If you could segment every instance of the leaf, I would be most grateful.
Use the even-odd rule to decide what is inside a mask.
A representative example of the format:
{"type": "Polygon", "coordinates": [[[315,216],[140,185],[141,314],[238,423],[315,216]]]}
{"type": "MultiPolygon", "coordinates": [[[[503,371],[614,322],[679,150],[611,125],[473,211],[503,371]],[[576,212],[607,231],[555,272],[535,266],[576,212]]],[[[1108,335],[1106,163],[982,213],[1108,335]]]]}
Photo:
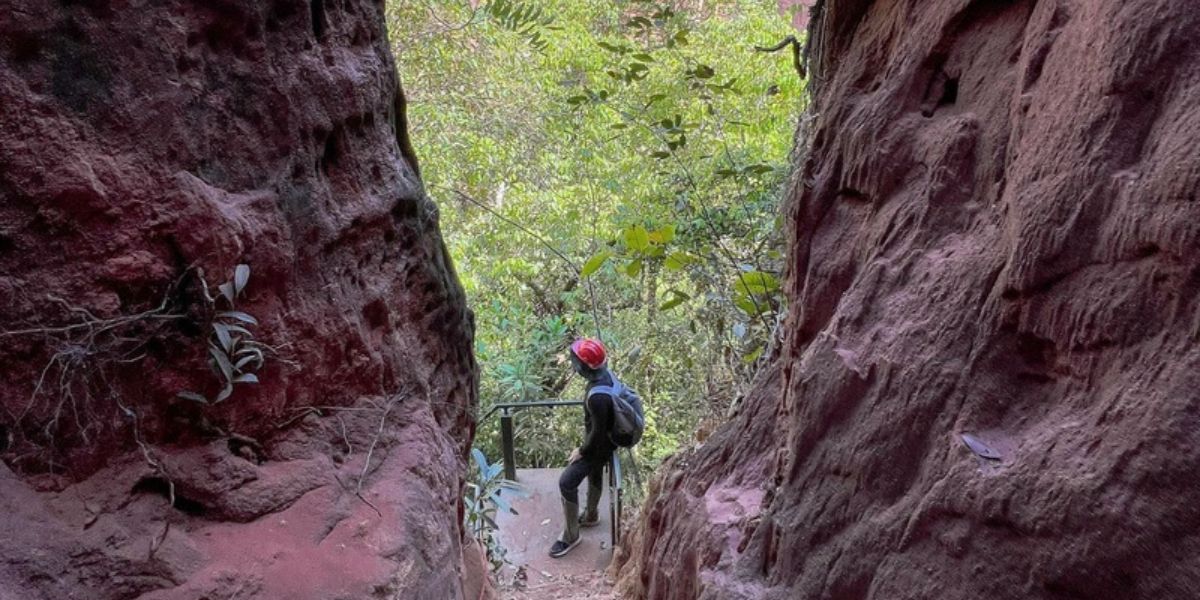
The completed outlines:
{"type": "Polygon", "coordinates": [[[681,304],[691,297],[687,294],[676,290],[671,290],[672,297],[668,300],[660,305],[659,310],[665,311],[673,308],[681,304]]]}
{"type": "Polygon", "coordinates": [[[227,282],[220,285],[218,288],[221,293],[232,306],[236,294],[232,282],[227,282]]]}
{"type": "Polygon", "coordinates": [[[710,78],[714,76],[715,72],[713,68],[705,64],[701,64],[694,69],[693,73],[697,78],[702,79],[706,79],[710,78]]]}
{"type": "Polygon", "coordinates": [[[666,244],[673,240],[675,236],[675,224],[670,224],[649,233],[648,238],[650,242],[657,244],[666,244]]]}
{"type": "Polygon", "coordinates": [[[652,56],[646,53],[638,53],[631,56],[632,59],[643,62],[647,63],[655,61],[652,56]]]}
{"type": "Polygon", "coordinates": [[[212,325],[214,333],[218,340],[226,355],[232,352],[233,344],[230,333],[227,326],[218,322],[214,322],[212,325]]]}
{"type": "Polygon", "coordinates": [[[641,259],[634,259],[627,265],[626,270],[627,275],[634,277],[640,274],[642,270],[643,264],[641,259]]]}
{"type": "Polygon", "coordinates": [[[753,300],[745,296],[736,296],[734,299],[734,304],[746,314],[752,317],[758,316],[761,312],[761,307],[757,305],[753,300]]]}
{"type": "Polygon", "coordinates": [[[471,453],[478,467],[481,474],[486,474],[488,463],[482,451],[478,448],[472,448],[471,453]]]}
{"type": "Polygon", "coordinates": [[[637,252],[644,251],[649,245],[649,234],[643,225],[637,225],[624,229],[624,240],[627,247],[631,250],[637,252]]]}
{"type": "Polygon", "coordinates": [[[766,347],[760,345],[752,351],[744,356],[742,360],[746,364],[752,364],[758,360],[762,355],[766,347]]]}
{"type": "Polygon", "coordinates": [[[233,380],[233,368],[228,357],[222,349],[210,342],[209,345],[209,352],[224,378],[227,382],[233,380]]]}
{"type": "Polygon", "coordinates": [[[255,374],[251,373],[243,373],[234,378],[233,383],[259,383],[259,379],[255,374]]]}
{"type": "Polygon", "coordinates": [[[223,311],[216,314],[220,318],[231,318],[252,325],[258,325],[258,321],[252,316],[244,312],[238,311],[223,311]]]}
{"type": "Polygon", "coordinates": [[[250,276],[250,269],[248,265],[244,264],[240,264],[235,267],[234,282],[235,295],[240,295],[247,283],[250,276]]]}
{"type": "Polygon", "coordinates": [[[183,399],[196,402],[203,404],[208,404],[208,401],[206,397],[197,393],[189,391],[181,391],[176,394],[177,397],[183,399]]]}
{"type": "Polygon", "coordinates": [[[509,502],[498,494],[494,494],[489,500],[495,504],[499,509],[512,514],[517,514],[509,502]]]}
{"type": "Polygon", "coordinates": [[[598,271],[612,255],[612,253],[607,251],[602,251],[589,259],[584,265],[579,276],[586,278],[598,271]]]}
{"type": "Polygon", "coordinates": [[[675,252],[669,255],[668,255],[664,262],[664,266],[669,270],[674,271],[682,270],[690,261],[690,257],[681,252],[675,252]]]}
{"type": "Polygon", "coordinates": [[[222,390],[218,395],[213,403],[217,403],[221,402],[226,399],[231,395],[233,391],[233,387],[232,383],[228,383],[222,390]]]}
{"type": "Polygon", "coordinates": [[[735,281],[734,288],[737,293],[747,295],[766,295],[779,290],[780,286],[778,279],[772,274],[760,271],[750,271],[741,274],[735,281]]]}
{"type": "Polygon", "coordinates": [[[239,325],[233,324],[220,324],[230,332],[234,332],[241,333],[249,339],[253,338],[253,333],[249,330],[239,325]]]}
{"type": "Polygon", "coordinates": [[[623,54],[628,51],[624,48],[602,41],[596,41],[597,45],[603,49],[610,52],[619,54],[623,54]]]}
{"type": "Polygon", "coordinates": [[[241,372],[248,363],[252,361],[258,361],[258,368],[261,368],[262,364],[262,356],[248,355],[246,356],[242,356],[234,365],[235,371],[241,372]]]}
{"type": "Polygon", "coordinates": [[[980,457],[985,459],[998,461],[1002,459],[1001,454],[977,437],[971,434],[963,433],[960,437],[970,450],[980,457]]]}

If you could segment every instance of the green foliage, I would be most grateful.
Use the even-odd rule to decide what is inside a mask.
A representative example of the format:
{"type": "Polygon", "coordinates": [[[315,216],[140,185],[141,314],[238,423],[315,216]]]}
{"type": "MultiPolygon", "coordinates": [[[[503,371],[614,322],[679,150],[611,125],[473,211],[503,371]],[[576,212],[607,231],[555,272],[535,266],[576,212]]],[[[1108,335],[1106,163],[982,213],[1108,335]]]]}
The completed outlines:
{"type": "Polygon", "coordinates": [[[531,2],[524,2],[508,0],[493,0],[487,7],[488,14],[500,25],[525,37],[531,46],[539,50],[546,50],[549,45],[542,32],[553,24],[553,18],[544,14],[542,8],[531,2]]]}
{"type": "Polygon", "coordinates": [[[499,528],[495,520],[497,512],[502,510],[513,514],[517,514],[503,494],[507,493],[511,497],[519,492],[515,483],[502,477],[502,464],[489,464],[481,450],[473,447],[472,456],[475,462],[475,469],[468,469],[469,478],[463,500],[465,505],[464,526],[468,532],[486,548],[488,559],[494,570],[498,570],[506,563],[505,550],[499,543],[497,536],[499,528]]]}
{"type": "MultiPolygon", "coordinates": [[[[772,0],[726,0],[684,5],[638,0],[532,0],[484,4],[462,0],[389,1],[387,13],[410,102],[409,119],[429,190],[442,205],[442,227],[476,315],[482,410],[496,402],[579,397],[583,385],[571,375],[564,351],[574,335],[596,335],[597,320],[617,373],[645,397],[649,426],[638,452],[653,463],[689,441],[699,419],[723,414],[751,377],[784,305],[780,281],[782,240],[778,232],[779,196],[804,87],[789,63],[752,49],[794,33],[772,0]],[[461,193],[552,241],[553,250],[460,198],[461,193]],[[572,258],[568,265],[555,252],[572,258]]],[[[517,459],[520,466],[560,466],[582,436],[582,416],[577,408],[557,411],[524,411],[516,418],[517,459]]],[[[477,443],[490,454],[500,454],[496,421],[481,424],[477,443]]]]}

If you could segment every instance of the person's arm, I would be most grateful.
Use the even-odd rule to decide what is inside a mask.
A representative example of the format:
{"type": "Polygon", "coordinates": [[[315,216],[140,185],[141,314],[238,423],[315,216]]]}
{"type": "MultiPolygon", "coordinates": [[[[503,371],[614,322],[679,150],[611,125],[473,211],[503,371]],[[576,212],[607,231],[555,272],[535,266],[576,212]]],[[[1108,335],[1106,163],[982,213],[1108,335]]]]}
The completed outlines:
{"type": "Polygon", "coordinates": [[[579,449],[580,455],[590,457],[601,450],[607,443],[608,428],[611,421],[612,399],[609,394],[594,394],[587,399],[588,407],[590,412],[591,426],[588,431],[583,445],[579,449]]]}

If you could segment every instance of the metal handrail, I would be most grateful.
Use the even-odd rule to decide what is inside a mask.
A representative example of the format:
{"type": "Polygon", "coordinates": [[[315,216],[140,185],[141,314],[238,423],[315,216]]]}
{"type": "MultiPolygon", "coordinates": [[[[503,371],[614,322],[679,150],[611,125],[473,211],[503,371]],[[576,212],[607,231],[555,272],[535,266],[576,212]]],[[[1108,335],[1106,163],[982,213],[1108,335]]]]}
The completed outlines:
{"type": "Polygon", "coordinates": [[[496,404],[477,421],[480,423],[484,422],[499,410],[503,410],[506,412],[515,412],[527,408],[571,406],[582,406],[584,401],[576,400],[550,400],[527,402],[517,402],[496,404]]]}
{"type": "Polygon", "coordinates": [[[511,480],[516,481],[515,454],[515,441],[512,420],[513,415],[517,412],[531,408],[553,408],[567,406],[583,406],[583,400],[546,400],[545,401],[502,403],[495,405],[478,420],[479,424],[485,421],[497,411],[501,411],[501,425],[502,449],[505,478],[511,480]]]}
{"type": "MultiPolygon", "coordinates": [[[[515,454],[515,442],[512,421],[514,413],[531,408],[555,408],[567,406],[583,406],[584,402],[580,400],[555,400],[504,403],[496,404],[476,422],[481,424],[500,410],[503,461],[505,478],[516,481],[515,454]]],[[[608,473],[611,539],[614,547],[620,544],[620,518],[623,502],[621,467],[618,451],[614,451],[611,456],[608,473]]]]}

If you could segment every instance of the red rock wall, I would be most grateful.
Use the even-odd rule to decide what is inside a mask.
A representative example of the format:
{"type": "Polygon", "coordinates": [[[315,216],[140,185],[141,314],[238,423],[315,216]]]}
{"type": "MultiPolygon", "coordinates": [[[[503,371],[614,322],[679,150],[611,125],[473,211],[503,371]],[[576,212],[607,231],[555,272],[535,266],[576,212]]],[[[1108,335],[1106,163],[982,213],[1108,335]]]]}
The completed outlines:
{"type": "Polygon", "coordinates": [[[781,352],[730,421],[699,449],[679,455],[653,488],[622,569],[622,587],[631,597],[661,599],[1165,599],[1200,598],[1200,201],[1200,12],[1191,0],[827,0],[813,21],[815,104],[799,139],[805,153],[786,202],[791,256],[788,284],[791,308],[781,352]],[[964,433],[980,441],[981,458],[963,443],[964,433]]]}
{"type": "Polygon", "coordinates": [[[476,386],[471,317],[438,232],[436,208],[423,193],[404,127],[403,105],[379,2],[364,0],[170,0],[165,2],[0,0],[0,409],[0,598],[175,599],[457,598],[463,594],[459,495],[466,448],[472,439],[476,386]],[[242,384],[219,405],[203,406],[175,396],[188,389],[214,396],[221,384],[207,364],[208,326],[198,268],[212,286],[225,281],[240,262],[252,267],[247,296],[237,307],[257,318],[256,338],[273,346],[258,385],[242,384]],[[78,326],[151,310],[165,300],[170,319],[143,319],[116,329],[78,326]]]}

